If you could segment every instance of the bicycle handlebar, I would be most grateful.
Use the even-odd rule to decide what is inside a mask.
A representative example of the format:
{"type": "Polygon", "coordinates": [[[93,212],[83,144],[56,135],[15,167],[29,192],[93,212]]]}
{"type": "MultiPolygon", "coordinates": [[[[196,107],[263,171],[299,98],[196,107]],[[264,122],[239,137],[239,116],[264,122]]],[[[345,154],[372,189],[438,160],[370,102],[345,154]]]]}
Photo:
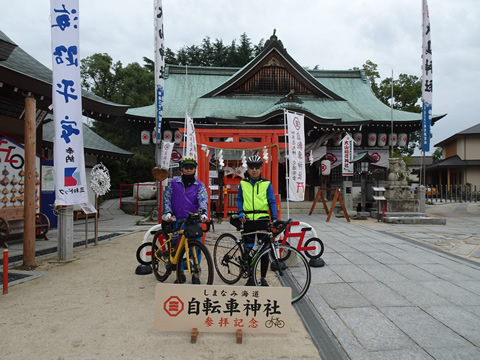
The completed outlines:
{"type": "Polygon", "coordinates": [[[285,221],[279,220],[276,221],[271,223],[269,226],[272,231],[272,233],[273,237],[277,237],[279,235],[284,232],[294,219],[290,218],[289,219],[285,221]],[[273,226],[274,224],[275,226],[275,227],[273,226]],[[278,224],[278,228],[277,226],[278,224]]]}
{"type": "MultiPolygon", "coordinates": [[[[178,223],[177,224],[176,228],[171,230],[171,232],[175,232],[180,231],[182,227],[186,224],[193,224],[202,223],[201,216],[201,214],[197,213],[187,212],[188,216],[188,218],[182,220],[178,223]]],[[[209,231],[211,226],[213,230],[214,229],[214,225],[212,220],[208,221],[203,224],[206,224],[206,229],[201,228],[203,229],[201,230],[205,233],[209,231]]],[[[175,216],[171,216],[171,222],[176,222],[177,220],[175,216]]],[[[162,218],[162,222],[167,220],[163,220],[163,216],[162,218]]]]}
{"type": "MultiPolygon", "coordinates": [[[[270,230],[271,231],[274,238],[283,233],[292,222],[294,220],[291,218],[285,221],[279,220],[277,220],[273,221],[268,224],[268,230],[270,230]]],[[[240,222],[236,219],[238,219],[238,215],[233,215],[230,217],[236,221],[234,224],[231,220],[231,224],[238,228],[236,229],[238,230],[243,230],[244,228],[243,223],[240,222]]],[[[246,220],[249,221],[249,219],[246,220]]]]}

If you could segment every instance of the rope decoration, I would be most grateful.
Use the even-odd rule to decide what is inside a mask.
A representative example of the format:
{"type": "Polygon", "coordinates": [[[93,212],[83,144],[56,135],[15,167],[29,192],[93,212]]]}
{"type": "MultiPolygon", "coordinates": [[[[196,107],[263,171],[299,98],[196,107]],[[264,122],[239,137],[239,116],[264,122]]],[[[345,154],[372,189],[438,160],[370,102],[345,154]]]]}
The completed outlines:
{"type": "Polygon", "coordinates": [[[245,156],[245,152],[243,149],[241,157],[242,163],[241,167],[242,166],[246,171],[247,166],[246,155],[245,156]]]}

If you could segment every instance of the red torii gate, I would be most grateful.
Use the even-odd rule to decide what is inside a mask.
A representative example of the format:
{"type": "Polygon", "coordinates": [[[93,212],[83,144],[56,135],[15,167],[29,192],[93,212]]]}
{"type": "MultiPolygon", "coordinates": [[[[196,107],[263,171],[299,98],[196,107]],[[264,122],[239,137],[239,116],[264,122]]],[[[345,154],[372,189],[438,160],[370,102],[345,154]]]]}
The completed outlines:
{"type": "MultiPolygon", "coordinates": [[[[278,218],[281,219],[281,202],[278,190],[278,176],[279,170],[278,166],[279,150],[285,148],[285,142],[279,143],[279,137],[285,136],[284,129],[254,129],[210,128],[196,128],[195,130],[197,145],[197,159],[198,163],[197,172],[197,176],[208,188],[209,180],[209,162],[204,151],[200,151],[203,144],[209,148],[229,150],[243,150],[262,149],[266,146],[270,151],[270,155],[271,161],[264,163],[262,171],[262,176],[270,180],[272,184],[276,200],[277,206],[278,218]],[[212,138],[232,138],[234,141],[226,142],[214,142],[212,138]],[[258,141],[252,142],[241,142],[240,138],[253,138],[258,141]]],[[[210,191],[208,191],[209,203],[210,210],[210,191]]],[[[184,133],[184,127],[179,130],[184,133]]]]}

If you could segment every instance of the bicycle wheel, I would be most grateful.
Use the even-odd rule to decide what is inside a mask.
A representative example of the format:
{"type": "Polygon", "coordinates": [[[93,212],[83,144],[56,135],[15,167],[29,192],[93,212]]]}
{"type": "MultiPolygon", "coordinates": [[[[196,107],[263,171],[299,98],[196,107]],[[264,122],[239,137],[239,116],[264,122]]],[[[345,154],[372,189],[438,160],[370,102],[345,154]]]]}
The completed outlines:
{"type": "Polygon", "coordinates": [[[200,284],[205,284],[212,285],[214,280],[214,267],[212,258],[208,249],[202,242],[195,240],[188,240],[189,252],[188,261],[185,253],[185,247],[179,250],[179,262],[184,266],[177,265],[177,280],[179,283],[183,283],[185,278],[185,283],[200,284]],[[187,260],[190,265],[190,272],[189,274],[187,260]],[[185,276],[183,280],[182,273],[185,276]]]}
{"type": "Polygon", "coordinates": [[[315,246],[315,250],[305,250],[304,252],[306,256],[310,259],[315,259],[319,258],[323,255],[324,249],[324,245],[322,241],[318,238],[313,237],[313,238],[308,239],[305,244],[305,247],[315,246]]]}
{"type": "MultiPolygon", "coordinates": [[[[280,261],[286,261],[290,257],[291,253],[288,249],[283,249],[278,253],[280,261]]],[[[287,240],[284,245],[291,247],[291,246],[287,240]]],[[[273,258],[269,259],[272,261],[273,261],[273,258]]]]}
{"type": "Polygon", "coordinates": [[[237,239],[233,234],[226,233],[218,237],[214,246],[213,256],[216,272],[224,282],[231,285],[237,283],[242,276],[242,259],[243,251],[240,243],[237,243],[237,239]]]}
{"type": "Polygon", "coordinates": [[[145,242],[139,246],[136,252],[136,258],[139,263],[143,265],[150,266],[152,263],[151,257],[152,251],[152,242],[145,242]],[[145,258],[146,260],[142,259],[145,258]]]}
{"type": "Polygon", "coordinates": [[[305,257],[298,250],[287,245],[278,245],[278,250],[281,254],[286,251],[290,253],[287,260],[275,260],[279,258],[273,254],[274,250],[270,247],[263,250],[253,265],[252,276],[255,284],[260,284],[260,279],[264,276],[270,286],[275,287],[291,287],[291,302],[294,303],[298,301],[305,295],[309,288],[311,280],[311,271],[308,263],[305,257]],[[274,270],[269,269],[270,258],[279,262],[274,270]],[[268,259],[268,263],[264,260],[263,268],[261,263],[264,258],[268,259]],[[264,273],[262,277],[262,270],[264,270],[264,273]]]}
{"type": "Polygon", "coordinates": [[[21,155],[17,154],[15,154],[10,157],[11,163],[12,168],[16,169],[20,169],[23,168],[24,164],[24,159],[21,155]],[[17,160],[14,160],[15,159],[17,160]]]}
{"type": "Polygon", "coordinates": [[[153,272],[157,280],[161,282],[165,281],[171,273],[171,267],[169,257],[169,241],[157,241],[160,235],[156,236],[161,232],[157,232],[153,240],[152,245],[152,256],[151,254],[152,264],[151,262],[153,272]]]}

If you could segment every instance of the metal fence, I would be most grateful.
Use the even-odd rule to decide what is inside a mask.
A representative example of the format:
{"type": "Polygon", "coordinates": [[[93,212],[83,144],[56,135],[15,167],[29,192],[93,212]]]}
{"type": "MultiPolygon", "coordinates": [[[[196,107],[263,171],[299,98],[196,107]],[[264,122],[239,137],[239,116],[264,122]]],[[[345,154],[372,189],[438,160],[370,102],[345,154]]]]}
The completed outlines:
{"type": "Polygon", "coordinates": [[[451,186],[443,185],[425,185],[425,195],[426,201],[435,202],[476,202],[480,200],[480,195],[477,190],[477,185],[449,185],[451,186]]]}

